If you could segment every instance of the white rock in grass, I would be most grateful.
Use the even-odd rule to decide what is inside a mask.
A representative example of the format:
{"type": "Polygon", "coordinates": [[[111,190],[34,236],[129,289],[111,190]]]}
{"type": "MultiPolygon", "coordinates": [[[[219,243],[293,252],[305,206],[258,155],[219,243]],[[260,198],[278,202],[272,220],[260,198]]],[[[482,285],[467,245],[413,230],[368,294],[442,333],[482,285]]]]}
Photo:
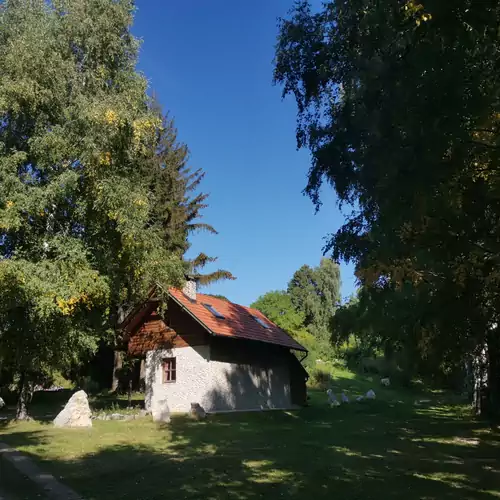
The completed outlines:
{"type": "Polygon", "coordinates": [[[340,406],[340,404],[336,398],[335,394],[333,393],[332,389],[329,389],[325,392],[327,392],[328,400],[330,404],[330,406],[334,407],[336,406],[340,406]]]}
{"type": "Polygon", "coordinates": [[[166,399],[164,400],[157,400],[159,401],[154,400],[152,407],[152,413],[153,421],[157,422],[170,423],[171,419],[170,418],[170,411],[166,399]]]}
{"type": "Polygon", "coordinates": [[[345,393],[343,391],[341,394],[341,399],[343,403],[349,403],[349,399],[345,393]]]}
{"type": "Polygon", "coordinates": [[[366,399],[375,399],[376,397],[376,396],[375,392],[371,389],[366,393],[366,399]]]}
{"type": "Polygon", "coordinates": [[[202,406],[200,404],[196,403],[191,403],[191,407],[190,414],[195,420],[204,420],[206,417],[206,413],[202,406]]]}
{"type": "Polygon", "coordinates": [[[89,406],[87,394],[82,390],[80,390],[72,395],[63,409],[56,417],[53,422],[54,426],[59,427],[75,428],[88,427],[92,427],[91,415],[91,411],[89,406]]]}
{"type": "Polygon", "coordinates": [[[380,381],[382,386],[389,387],[390,385],[390,378],[388,377],[384,378],[383,377],[380,381]]]}
{"type": "Polygon", "coordinates": [[[364,399],[364,397],[362,396],[357,396],[356,399],[357,402],[362,402],[364,399]]]}
{"type": "Polygon", "coordinates": [[[0,409],[4,408],[6,405],[3,399],[0,396],[0,409]]]}

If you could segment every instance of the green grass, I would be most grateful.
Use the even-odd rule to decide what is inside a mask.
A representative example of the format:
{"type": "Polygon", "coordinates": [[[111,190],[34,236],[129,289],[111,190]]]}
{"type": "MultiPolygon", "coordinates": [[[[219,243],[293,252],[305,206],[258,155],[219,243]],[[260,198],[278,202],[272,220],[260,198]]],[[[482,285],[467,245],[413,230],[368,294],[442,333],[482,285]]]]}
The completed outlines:
{"type": "Polygon", "coordinates": [[[92,430],[61,430],[40,422],[9,424],[0,430],[0,439],[35,457],[44,468],[78,491],[88,500],[122,499],[149,500],[169,498],[242,499],[308,498],[313,499],[458,499],[500,499],[500,429],[472,419],[466,407],[444,393],[422,394],[379,388],[375,382],[338,369],[333,383],[335,391],[346,390],[351,397],[362,393],[373,386],[377,394],[377,400],[329,408],[324,390],[311,391],[310,406],[296,412],[239,413],[214,416],[203,422],[195,422],[181,416],[174,417],[170,425],[160,428],[148,419],[127,422],[95,421],[92,430]]]}

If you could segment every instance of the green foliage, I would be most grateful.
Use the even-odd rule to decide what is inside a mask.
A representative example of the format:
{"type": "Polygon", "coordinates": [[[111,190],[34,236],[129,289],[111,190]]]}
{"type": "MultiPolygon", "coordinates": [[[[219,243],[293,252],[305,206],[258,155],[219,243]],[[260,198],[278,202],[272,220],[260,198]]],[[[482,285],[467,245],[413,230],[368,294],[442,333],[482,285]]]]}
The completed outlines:
{"type": "Polygon", "coordinates": [[[153,285],[161,292],[182,284],[186,273],[204,262],[190,263],[183,259],[189,232],[213,227],[196,222],[207,196],[195,193],[204,173],[188,170],[186,146],[178,143],[172,121],[163,117],[147,94],[147,80],[135,69],[139,44],[130,31],[134,10],[133,0],[6,0],[0,8],[0,288],[0,361],[2,368],[22,374],[18,383],[29,392],[30,382],[79,362],[85,354],[95,351],[101,339],[111,340],[123,311],[144,297],[153,285]]]}
{"type": "Polygon", "coordinates": [[[299,332],[304,329],[304,322],[305,318],[303,314],[296,309],[292,303],[290,294],[284,291],[271,291],[260,297],[250,306],[259,310],[278,326],[296,337],[299,332]]]}
{"type": "Polygon", "coordinates": [[[311,370],[310,377],[307,384],[311,387],[323,389],[328,388],[331,384],[333,379],[331,374],[328,369],[323,369],[318,367],[311,370]]]}
{"type": "Polygon", "coordinates": [[[412,2],[360,0],[346,3],[327,1],[319,11],[314,11],[306,1],[297,2],[289,19],[281,21],[276,57],[275,80],[284,86],[283,93],[295,95],[299,111],[297,135],[299,147],[309,147],[313,157],[306,191],[319,207],[321,186],[325,181],[334,187],[341,203],[355,207],[326,246],[336,257],[354,261],[367,297],[362,299],[361,313],[370,321],[370,337],[391,338],[396,347],[403,345],[410,365],[440,363],[448,372],[471,356],[477,356],[486,347],[490,361],[489,392],[492,397],[500,393],[500,347],[495,330],[500,318],[499,286],[500,233],[500,155],[500,74],[496,67],[499,49],[498,26],[500,15],[497,2],[412,2]]]}
{"type": "Polygon", "coordinates": [[[295,272],[288,286],[288,291],[292,304],[304,316],[304,324],[310,333],[323,342],[328,342],[330,337],[330,326],[331,320],[340,302],[340,267],[330,259],[322,258],[319,267],[313,268],[305,265],[295,272]]]}
{"type": "Polygon", "coordinates": [[[314,366],[316,359],[333,359],[334,353],[330,340],[332,318],[339,301],[340,293],[340,273],[338,265],[328,259],[322,259],[320,265],[315,268],[303,266],[296,272],[289,283],[287,291],[271,291],[260,297],[250,306],[259,310],[280,327],[291,335],[309,351],[309,355],[305,362],[306,366],[314,366]]]}
{"type": "MultiPolygon", "coordinates": [[[[190,247],[188,239],[190,234],[200,231],[206,231],[213,234],[217,234],[216,230],[210,225],[199,221],[203,209],[207,207],[206,201],[209,195],[197,191],[205,175],[202,169],[193,170],[188,166],[189,152],[187,146],[179,142],[173,120],[167,116],[163,116],[154,103],[153,108],[162,124],[157,130],[157,142],[153,157],[144,172],[144,177],[148,185],[149,193],[149,204],[151,208],[150,221],[152,225],[158,225],[161,238],[171,254],[177,258],[183,258],[190,247]]],[[[208,264],[216,262],[217,258],[201,253],[193,259],[185,262],[185,271],[194,276],[200,284],[207,284],[226,279],[235,279],[230,272],[220,269],[212,273],[202,274],[201,270],[208,264]]]]}

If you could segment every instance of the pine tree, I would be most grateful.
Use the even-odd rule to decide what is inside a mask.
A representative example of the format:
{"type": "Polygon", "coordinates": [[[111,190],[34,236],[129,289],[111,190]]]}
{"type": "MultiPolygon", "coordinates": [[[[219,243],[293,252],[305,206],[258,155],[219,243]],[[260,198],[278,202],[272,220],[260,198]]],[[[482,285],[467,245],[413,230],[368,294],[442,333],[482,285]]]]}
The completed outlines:
{"type": "MultiPolygon", "coordinates": [[[[212,225],[201,222],[203,209],[207,207],[208,194],[197,192],[205,174],[201,168],[193,170],[188,166],[189,154],[187,146],[177,140],[177,130],[172,119],[167,115],[161,117],[162,125],[159,129],[158,145],[152,163],[152,168],[148,168],[146,174],[148,178],[150,193],[150,203],[152,207],[152,224],[160,223],[162,239],[172,253],[184,259],[186,252],[190,249],[189,235],[198,231],[206,231],[213,234],[218,234],[212,225]]],[[[201,253],[192,260],[184,260],[186,273],[195,276],[201,285],[208,284],[219,280],[234,279],[231,273],[225,270],[220,270],[202,275],[201,270],[208,264],[215,262],[217,258],[201,253]]]]}

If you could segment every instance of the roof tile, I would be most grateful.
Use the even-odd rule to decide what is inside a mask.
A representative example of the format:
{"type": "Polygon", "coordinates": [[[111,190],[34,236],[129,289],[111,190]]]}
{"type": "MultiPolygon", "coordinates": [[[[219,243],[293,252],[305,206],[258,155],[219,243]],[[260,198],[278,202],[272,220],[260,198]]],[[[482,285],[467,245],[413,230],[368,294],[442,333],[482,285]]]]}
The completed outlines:
{"type": "Polygon", "coordinates": [[[225,300],[202,294],[197,293],[197,300],[193,301],[177,289],[169,289],[170,295],[183,306],[215,335],[248,339],[280,345],[292,349],[308,352],[305,348],[284,331],[272,322],[258,310],[229,302],[225,300]],[[211,305],[224,316],[224,319],[217,319],[203,304],[211,305]],[[251,316],[256,316],[269,325],[269,329],[262,326],[251,316]]]}

